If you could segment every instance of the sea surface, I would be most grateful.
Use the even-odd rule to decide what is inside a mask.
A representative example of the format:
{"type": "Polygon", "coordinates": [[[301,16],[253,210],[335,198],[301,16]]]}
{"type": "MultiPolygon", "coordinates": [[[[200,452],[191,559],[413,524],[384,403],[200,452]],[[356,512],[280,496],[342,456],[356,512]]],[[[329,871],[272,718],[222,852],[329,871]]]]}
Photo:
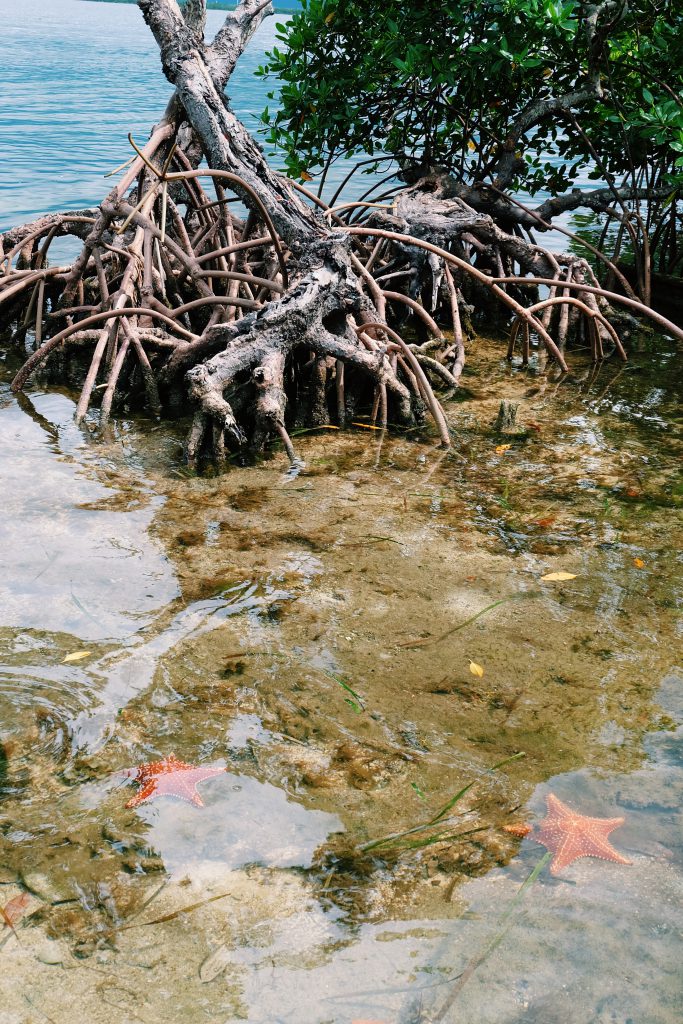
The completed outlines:
{"type": "MultiPolygon", "coordinates": [[[[145,140],[164,110],[172,91],[161,70],[158,48],[136,5],[88,2],[76,0],[0,0],[2,35],[0,46],[0,153],[4,154],[0,179],[0,230],[33,218],[39,213],[90,206],[99,201],[113,183],[103,177],[127,159],[132,152],[126,136],[130,131],[138,141],[145,140]]],[[[263,21],[230,82],[229,93],[233,109],[252,132],[258,132],[260,115],[269,102],[266,95],[272,85],[253,75],[267,50],[276,43],[276,23],[287,19],[284,14],[263,21]]],[[[352,166],[341,160],[328,178],[328,196],[352,166]]],[[[207,36],[215,34],[223,20],[221,11],[208,11],[207,36]]],[[[362,176],[351,197],[365,191],[373,180],[362,176]]],[[[276,166],[282,164],[277,155],[272,158],[276,166]]]]}

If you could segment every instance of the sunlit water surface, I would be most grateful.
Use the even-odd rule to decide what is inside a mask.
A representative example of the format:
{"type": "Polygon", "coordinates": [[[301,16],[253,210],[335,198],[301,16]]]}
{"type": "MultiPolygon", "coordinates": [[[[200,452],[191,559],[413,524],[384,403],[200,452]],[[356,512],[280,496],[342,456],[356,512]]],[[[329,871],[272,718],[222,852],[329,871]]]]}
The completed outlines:
{"type": "MultiPolygon", "coordinates": [[[[680,600],[680,361],[670,340],[631,339],[629,365],[605,364],[597,374],[575,353],[573,378],[558,385],[541,367],[507,366],[498,343],[481,340],[472,347],[461,393],[448,407],[459,445],[444,455],[431,435],[385,436],[362,429],[296,437],[306,468],[293,477],[277,450],[263,463],[215,478],[192,478],[181,466],[182,429],[130,417],[118,420],[113,438],[97,444],[73,425],[75,395],[68,390],[11,395],[5,366],[0,389],[0,471],[3,493],[0,593],[0,907],[29,894],[16,934],[0,930],[0,1023],[246,1021],[255,1024],[350,1024],[355,1021],[520,1024],[674,1024],[680,1020],[683,781],[680,600]],[[546,869],[519,895],[545,850],[503,827],[540,821],[549,791],[585,814],[626,819],[611,840],[632,865],[582,858],[553,878],[546,869]],[[168,754],[226,770],[201,784],[202,808],[168,798],[126,809],[135,787],[118,772],[168,754]],[[433,829],[363,855],[361,844],[426,822],[471,780],[447,839],[418,847],[433,829]],[[503,439],[491,429],[501,397],[519,401],[520,433],[503,439]],[[560,569],[576,575],[567,582],[542,582],[541,576],[560,569]],[[484,770],[521,750],[526,756],[489,775],[484,770]]],[[[126,157],[125,131],[145,134],[169,96],[136,9],[61,1],[17,3],[5,15],[0,93],[16,97],[0,114],[2,223],[60,207],[91,204],[102,192],[101,174],[126,157]]],[[[263,96],[248,74],[273,33],[266,23],[243,62],[234,104],[240,113],[260,111],[263,96]]]]}

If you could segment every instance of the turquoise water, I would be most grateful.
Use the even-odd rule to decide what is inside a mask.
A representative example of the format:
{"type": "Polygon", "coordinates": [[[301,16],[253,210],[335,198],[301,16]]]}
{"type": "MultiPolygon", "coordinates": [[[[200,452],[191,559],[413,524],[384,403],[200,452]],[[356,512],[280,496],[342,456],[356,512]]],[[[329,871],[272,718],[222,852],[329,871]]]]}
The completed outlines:
{"type": "MultiPolygon", "coordinates": [[[[33,218],[40,213],[91,206],[99,201],[112,185],[102,177],[130,156],[127,134],[130,130],[137,139],[145,139],[163,111],[172,90],[161,72],[158,49],[136,5],[81,2],[77,0],[19,0],[11,5],[3,0],[0,75],[0,151],[3,155],[0,183],[0,230],[33,218]]],[[[256,132],[260,115],[268,102],[265,94],[270,87],[253,75],[265,51],[275,43],[276,17],[262,22],[228,87],[233,108],[250,130],[256,132]]],[[[207,34],[212,35],[222,24],[221,11],[208,12],[207,34]]],[[[327,181],[332,189],[348,171],[349,165],[341,161],[327,181]]],[[[356,188],[356,195],[368,188],[372,180],[364,176],[356,188]]]]}

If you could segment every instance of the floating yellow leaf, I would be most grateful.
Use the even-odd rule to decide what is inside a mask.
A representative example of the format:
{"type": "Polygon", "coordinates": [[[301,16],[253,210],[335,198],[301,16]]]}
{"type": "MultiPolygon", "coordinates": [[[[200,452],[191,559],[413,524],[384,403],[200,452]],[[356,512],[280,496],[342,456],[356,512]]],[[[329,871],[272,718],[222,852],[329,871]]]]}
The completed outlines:
{"type": "Polygon", "coordinates": [[[66,663],[78,661],[89,656],[93,652],[87,651],[79,651],[68,654],[63,660],[63,663],[66,663]]]}
{"type": "Polygon", "coordinates": [[[644,568],[645,564],[644,560],[640,558],[637,557],[633,559],[633,563],[638,569],[644,568]]]}
{"type": "Polygon", "coordinates": [[[542,74],[544,78],[549,78],[553,73],[552,69],[549,68],[545,68],[542,74]]]}
{"type": "Polygon", "coordinates": [[[541,577],[541,580],[546,581],[565,581],[577,578],[575,574],[562,571],[550,573],[541,577]]]}
{"type": "Polygon", "coordinates": [[[351,426],[359,427],[365,429],[379,431],[383,430],[384,428],[373,425],[361,423],[362,422],[352,422],[351,426]]]}
{"type": "Polygon", "coordinates": [[[301,180],[306,181],[304,182],[309,182],[313,180],[313,176],[311,175],[306,171],[302,171],[300,175],[301,180]]]}
{"type": "Polygon", "coordinates": [[[470,672],[474,675],[481,678],[484,674],[484,670],[482,666],[470,660],[469,666],[470,672]]]}
{"type": "Polygon", "coordinates": [[[503,453],[509,450],[513,446],[509,443],[505,444],[498,445],[495,449],[496,453],[503,453]]]}
{"type": "Polygon", "coordinates": [[[470,151],[475,151],[476,149],[476,145],[474,141],[473,140],[469,140],[467,144],[470,151]]]}
{"type": "Polygon", "coordinates": [[[336,16],[336,12],[332,12],[326,16],[325,18],[325,22],[328,26],[333,21],[336,16]]]}

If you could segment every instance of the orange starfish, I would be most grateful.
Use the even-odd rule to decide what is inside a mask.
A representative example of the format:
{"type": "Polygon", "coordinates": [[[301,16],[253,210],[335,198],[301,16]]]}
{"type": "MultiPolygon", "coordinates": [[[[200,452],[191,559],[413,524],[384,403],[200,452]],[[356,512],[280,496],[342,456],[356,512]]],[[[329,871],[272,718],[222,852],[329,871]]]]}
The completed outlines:
{"type": "Polygon", "coordinates": [[[126,808],[134,808],[145,802],[161,796],[175,797],[200,807],[205,805],[196,790],[197,784],[208,778],[223,773],[226,769],[194,766],[179,760],[172,754],[161,761],[146,763],[134,768],[124,770],[121,774],[136,781],[140,786],[139,790],[126,804],[126,808]]]}
{"type": "Polygon", "coordinates": [[[555,855],[550,866],[550,871],[554,876],[576,859],[583,857],[593,857],[625,864],[632,863],[612,847],[607,838],[610,833],[624,822],[624,818],[603,819],[584,816],[573,811],[559,800],[554,794],[548,794],[547,799],[547,816],[541,823],[538,829],[531,837],[555,855]]]}

